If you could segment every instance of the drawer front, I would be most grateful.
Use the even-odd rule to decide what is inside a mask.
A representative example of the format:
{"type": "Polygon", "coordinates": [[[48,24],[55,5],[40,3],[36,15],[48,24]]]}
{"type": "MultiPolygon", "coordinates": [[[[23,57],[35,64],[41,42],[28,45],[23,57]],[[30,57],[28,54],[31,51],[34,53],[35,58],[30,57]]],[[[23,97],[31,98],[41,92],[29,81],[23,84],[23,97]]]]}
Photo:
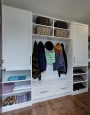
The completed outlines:
{"type": "Polygon", "coordinates": [[[35,99],[39,99],[45,97],[51,96],[54,95],[54,86],[50,85],[47,86],[35,87],[32,89],[32,98],[35,99]]]}
{"type": "Polygon", "coordinates": [[[62,84],[56,84],[55,87],[55,94],[59,94],[63,93],[70,92],[70,84],[72,83],[64,83],[62,84]]]}

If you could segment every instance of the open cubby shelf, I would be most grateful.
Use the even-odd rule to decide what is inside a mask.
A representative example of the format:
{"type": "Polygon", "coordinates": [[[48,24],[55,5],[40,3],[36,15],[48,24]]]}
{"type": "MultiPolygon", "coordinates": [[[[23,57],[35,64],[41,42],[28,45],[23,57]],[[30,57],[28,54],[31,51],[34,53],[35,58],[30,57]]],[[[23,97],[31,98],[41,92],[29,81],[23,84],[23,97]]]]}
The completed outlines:
{"type": "Polygon", "coordinates": [[[38,36],[41,37],[39,36],[44,37],[49,37],[47,38],[52,37],[52,39],[54,39],[59,38],[63,40],[66,39],[71,39],[71,22],[70,22],[63,20],[52,18],[40,15],[36,14],[31,15],[33,16],[32,29],[34,30],[32,31],[33,33],[32,32],[33,36],[38,38],[38,36]],[[51,28],[51,35],[50,36],[44,35],[41,34],[41,35],[35,33],[35,30],[36,26],[43,26],[44,27],[51,28]],[[44,17],[49,19],[50,21],[50,25],[49,26],[41,24],[38,24],[36,23],[37,17],[44,17]],[[54,30],[57,30],[55,29],[64,30],[68,32],[68,37],[67,38],[54,36],[55,34],[54,30]],[[67,23],[67,29],[63,28],[55,27],[54,24],[56,21],[62,21],[66,23],[67,23]]]}

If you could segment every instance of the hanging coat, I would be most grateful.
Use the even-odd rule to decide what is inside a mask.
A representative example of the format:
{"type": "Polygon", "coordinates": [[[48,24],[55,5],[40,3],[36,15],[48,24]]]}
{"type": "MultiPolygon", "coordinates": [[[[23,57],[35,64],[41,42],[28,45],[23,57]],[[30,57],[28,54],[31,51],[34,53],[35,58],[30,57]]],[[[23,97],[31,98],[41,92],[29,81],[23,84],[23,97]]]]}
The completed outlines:
{"type": "Polygon", "coordinates": [[[43,73],[46,69],[46,62],[45,51],[44,47],[45,48],[42,42],[40,41],[38,45],[38,61],[41,73],[42,71],[43,73]]]}
{"type": "Polygon", "coordinates": [[[66,70],[65,74],[67,74],[67,57],[64,49],[64,45],[62,44],[61,43],[62,49],[62,50],[64,58],[65,66],[66,70]]]}
{"type": "Polygon", "coordinates": [[[62,54],[58,52],[57,54],[56,52],[56,61],[53,65],[53,70],[55,70],[53,71],[58,70],[62,72],[66,72],[65,64],[63,54],[62,54]]]}
{"type": "Polygon", "coordinates": [[[32,76],[34,79],[39,78],[40,81],[41,79],[41,75],[40,68],[38,62],[38,48],[36,40],[34,43],[34,46],[32,58],[32,76]]]}
{"type": "Polygon", "coordinates": [[[53,65],[53,69],[54,71],[57,70],[59,75],[60,78],[60,74],[62,74],[66,72],[65,62],[64,62],[63,49],[62,47],[58,42],[55,47],[55,51],[56,59],[55,63],[53,65]]]}

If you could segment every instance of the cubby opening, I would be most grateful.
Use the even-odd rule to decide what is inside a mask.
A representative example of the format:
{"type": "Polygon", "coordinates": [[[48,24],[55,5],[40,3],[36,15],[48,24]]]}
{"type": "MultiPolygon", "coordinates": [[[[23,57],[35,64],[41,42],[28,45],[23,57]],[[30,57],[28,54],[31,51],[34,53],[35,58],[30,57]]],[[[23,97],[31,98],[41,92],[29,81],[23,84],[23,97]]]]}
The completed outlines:
{"type": "MultiPolygon", "coordinates": [[[[43,85],[52,84],[59,83],[63,82],[72,81],[72,75],[73,75],[71,71],[72,70],[73,71],[71,66],[72,64],[72,60],[71,62],[72,56],[70,53],[69,55],[70,51],[69,52],[70,48],[71,42],[66,42],[62,40],[62,41],[55,39],[54,40],[40,39],[35,38],[33,39],[32,48],[33,46],[35,41],[37,41],[38,44],[41,40],[44,45],[47,41],[51,41],[54,45],[54,47],[57,43],[61,43],[59,44],[63,43],[64,45],[65,52],[67,56],[68,69],[67,74],[61,74],[60,78],[58,75],[58,71],[53,71],[53,64],[49,65],[47,65],[46,72],[45,70],[42,74],[41,72],[41,80],[37,79],[39,78],[35,79],[32,78],[32,86],[36,86],[40,85],[38,86],[43,85]]],[[[45,51],[47,51],[46,48],[45,51]]]]}
{"type": "Polygon", "coordinates": [[[31,71],[29,70],[19,70],[21,71],[17,70],[19,71],[5,71],[3,72],[3,76],[2,83],[15,82],[19,82],[31,80],[31,71]],[[11,78],[11,79],[8,78],[12,77],[11,78]],[[16,76],[16,80],[15,78],[16,76]],[[25,76],[25,77],[24,78],[24,76],[25,76]],[[19,78],[20,78],[20,79],[19,80],[19,78]]]}
{"type": "MultiPolygon", "coordinates": [[[[44,16],[35,14],[33,14],[33,23],[36,24],[37,17],[49,18],[50,22],[50,25],[48,26],[53,26],[53,19],[49,17],[44,16]]],[[[40,23],[40,25],[41,25],[41,24],[40,23]]],[[[46,24],[46,26],[47,26],[47,25],[46,24]]]]}
{"type": "Polygon", "coordinates": [[[2,105],[3,104],[2,106],[4,107],[15,105],[17,104],[18,107],[18,103],[19,104],[31,101],[31,91],[29,91],[27,92],[15,94],[11,94],[7,96],[8,95],[6,95],[2,97],[2,103],[3,101],[2,105]],[[10,97],[10,100],[13,96],[14,98],[14,100],[13,100],[11,105],[10,104],[9,106],[10,102],[8,99],[8,104],[5,105],[5,100],[8,98],[10,97]]]}

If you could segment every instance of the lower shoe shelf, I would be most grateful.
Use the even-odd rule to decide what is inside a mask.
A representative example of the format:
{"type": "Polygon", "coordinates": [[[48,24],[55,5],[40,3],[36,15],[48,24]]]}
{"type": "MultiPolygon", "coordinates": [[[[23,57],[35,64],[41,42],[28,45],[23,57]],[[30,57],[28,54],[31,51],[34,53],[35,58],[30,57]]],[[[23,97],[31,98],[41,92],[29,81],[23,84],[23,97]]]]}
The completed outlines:
{"type": "Polygon", "coordinates": [[[6,112],[10,111],[21,108],[29,106],[32,106],[32,102],[30,101],[26,101],[28,102],[25,102],[17,104],[10,105],[3,107],[2,106],[2,111],[3,113],[6,112]]]}
{"type": "Polygon", "coordinates": [[[88,92],[88,88],[84,88],[86,89],[82,89],[74,91],[73,91],[72,95],[80,94],[81,93],[88,92]]]}

